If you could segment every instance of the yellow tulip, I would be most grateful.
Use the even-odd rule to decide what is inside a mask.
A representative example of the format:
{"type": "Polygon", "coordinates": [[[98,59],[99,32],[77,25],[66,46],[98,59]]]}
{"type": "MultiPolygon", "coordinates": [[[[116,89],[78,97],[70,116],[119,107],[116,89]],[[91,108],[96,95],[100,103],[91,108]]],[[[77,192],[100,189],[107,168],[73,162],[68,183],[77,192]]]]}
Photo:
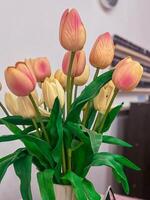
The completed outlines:
{"type": "Polygon", "coordinates": [[[19,106],[18,113],[19,115],[25,118],[32,118],[36,116],[36,112],[33,105],[32,104],[30,99],[28,98],[30,97],[25,96],[27,97],[19,97],[17,98],[18,108],[19,106]]]}
{"type": "Polygon", "coordinates": [[[67,77],[63,72],[61,69],[59,69],[55,72],[54,76],[59,82],[62,86],[65,90],[66,89],[67,81],[67,77]]]}
{"type": "Polygon", "coordinates": [[[11,114],[14,115],[18,115],[18,109],[19,109],[17,101],[17,96],[13,95],[15,94],[9,93],[5,93],[5,98],[4,96],[5,100],[5,103],[6,107],[11,114]]]}
{"type": "Polygon", "coordinates": [[[86,65],[84,70],[82,74],[81,75],[74,78],[74,84],[78,86],[81,86],[87,83],[88,80],[90,75],[90,69],[89,65],[86,65]]]}
{"type": "Polygon", "coordinates": [[[49,109],[52,109],[56,98],[58,97],[61,107],[65,106],[64,105],[64,92],[63,88],[59,82],[59,81],[54,78],[46,78],[42,84],[42,87],[43,97],[46,104],[49,109]]]}
{"type": "Polygon", "coordinates": [[[115,87],[112,81],[109,81],[100,91],[98,95],[94,98],[94,106],[95,110],[96,110],[102,113],[106,113],[105,112],[112,98],[114,93],[115,87]]]}

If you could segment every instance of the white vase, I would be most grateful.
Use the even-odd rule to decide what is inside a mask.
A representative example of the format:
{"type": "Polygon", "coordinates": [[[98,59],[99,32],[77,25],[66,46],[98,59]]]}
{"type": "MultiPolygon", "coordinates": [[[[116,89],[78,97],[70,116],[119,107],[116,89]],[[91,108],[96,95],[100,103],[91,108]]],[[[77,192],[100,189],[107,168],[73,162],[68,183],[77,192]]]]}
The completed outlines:
{"type": "Polygon", "coordinates": [[[56,200],[76,200],[75,197],[73,190],[74,189],[70,186],[60,185],[55,184],[54,187],[56,198],[56,200]]]}

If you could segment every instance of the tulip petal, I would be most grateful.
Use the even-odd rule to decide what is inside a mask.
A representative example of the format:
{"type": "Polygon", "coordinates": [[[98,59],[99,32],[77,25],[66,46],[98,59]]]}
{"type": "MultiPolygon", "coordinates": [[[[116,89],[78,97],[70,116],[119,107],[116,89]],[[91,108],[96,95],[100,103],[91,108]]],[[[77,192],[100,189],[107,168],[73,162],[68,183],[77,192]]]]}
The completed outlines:
{"type": "Polygon", "coordinates": [[[46,77],[50,77],[51,73],[50,63],[49,63],[48,59],[44,57],[45,58],[38,58],[34,60],[33,69],[35,76],[37,80],[38,81],[43,82],[46,77]]]}
{"type": "Polygon", "coordinates": [[[69,12],[67,9],[64,13],[60,24],[60,42],[65,49],[74,51],[82,49],[85,42],[86,36],[85,29],[81,21],[81,19],[76,9],[73,9],[69,12]]]}
{"type": "Polygon", "coordinates": [[[28,95],[34,90],[35,86],[29,78],[25,74],[13,67],[8,67],[5,71],[5,77],[7,85],[10,90],[13,93],[17,96],[26,96],[28,95]]]}

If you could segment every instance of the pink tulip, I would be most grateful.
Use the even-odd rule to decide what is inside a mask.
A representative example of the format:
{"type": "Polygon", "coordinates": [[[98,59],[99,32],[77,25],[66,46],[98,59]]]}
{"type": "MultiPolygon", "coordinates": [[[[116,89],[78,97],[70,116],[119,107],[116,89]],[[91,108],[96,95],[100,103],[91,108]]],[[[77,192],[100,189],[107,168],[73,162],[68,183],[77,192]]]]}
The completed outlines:
{"type": "MultiPolygon", "coordinates": [[[[81,51],[77,51],[75,54],[72,67],[72,71],[71,73],[72,77],[76,77],[81,75],[83,73],[86,63],[86,58],[85,53],[82,49],[81,51]]],[[[68,51],[68,52],[65,53],[62,64],[62,69],[65,75],[66,74],[67,76],[68,72],[69,66],[71,54],[72,53],[68,51]]]]}
{"type": "Polygon", "coordinates": [[[27,67],[25,63],[21,62],[17,62],[15,67],[8,67],[5,71],[5,78],[7,85],[11,92],[15,94],[17,96],[26,96],[28,95],[35,89],[36,83],[35,79],[28,67],[27,67]]]}
{"type": "Polygon", "coordinates": [[[78,13],[76,9],[71,9],[69,12],[69,9],[66,9],[63,14],[61,20],[60,24],[59,37],[61,45],[66,49],[70,51],[74,51],[81,50],[83,47],[85,43],[86,37],[86,32],[84,26],[78,13]]]}
{"type": "Polygon", "coordinates": [[[50,64],[47,58],[45,57],[41,58],[37,58],[33,60],[32,64],[32,68],[35,76],[38,82],[43,82],[46,77],[50,77],[51,73],[51,69],[50,64]]]}
{"type": "Polygon", "coordinates": [[[114,57],[114,46],[113,41],[111,37],[110,33],[107,32],[102,35],[99,36],[94,44],[90,54],[90,61],[91,65],[92,65],[97,68],[103,69],[107,67],[111,64],[114,57]]]}
{"type": "Polygon", "coordinates": [[[137,86],[141,79],[143,72],[143,67],[140,65],[141,64],[135,61],[131,59],[133,58],[128,57],[124,59],[117,64],[116,67],[115,71],[114,71],[112,79],[114,83],[117,88],[123,91],[130,91],[134,89],[137,86]]]}

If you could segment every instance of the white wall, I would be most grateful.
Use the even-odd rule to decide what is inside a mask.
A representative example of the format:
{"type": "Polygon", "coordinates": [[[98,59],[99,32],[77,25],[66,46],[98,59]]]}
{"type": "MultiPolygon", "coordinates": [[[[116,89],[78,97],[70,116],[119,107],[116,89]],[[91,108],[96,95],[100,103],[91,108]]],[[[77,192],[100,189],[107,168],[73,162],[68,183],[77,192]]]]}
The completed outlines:
{"type": "MultiPolygon", "coordinates": [[[[87,40],[85,48],[88,54],[92,44],[96,37],[101,33],[108,31],[112,33],[117,33],[142,46],[150,49],[150,32],[149,23],[150,15],[149,11],[150,5],[150,0],[120,0],[117,6],[114,10],[107,12],[102,9],[98,0],[54,0],[56,1],[48,0],[0,0],[0,66],[1,64],[0,73],[0,81],[4,84],[3,72],[5,67],[5,66],[14,64],[17,60],[31,57],[46,56],[50,59],[53,70],[62,65],[61,61],[64,51],[61,47],[58,40],[58,30],[60,17],[64,9],[68,7],[73,7],[78,8],[87,30],[87,40]]],[[[19,183],[12,168],[10,168],[0,186],[0,199],[7,200],[16,200],[20,198],[19,192],[19,183]]],[[[94,182],[98,191],[104,191],[106,188],[107,176],[107,170],[102,168],[101,170],[91,170],[90,176],[94,182]]],[[[15,149],[19,143],[13,142],[14,143],[0,144],[0,156],[1,156],[15,149]]],[[[36,192],[35,179],[33,182],[34,199],[38,200],[38,192],[36,192]]],[[[4,129],[0,128],[0,134],[8,133],[4,129]]],[[[112,129],[114,135],[116,130],[116,125],[115,123],[112,129]]],[[[5,84],[4,89],[1,94],[3,94],[6,89],[5,84]]],[[[0,99],[3,100],[3,95],[0,95],[0,99]]],[[[108,150],[107,145],[103,149],[108,150]]]]}

